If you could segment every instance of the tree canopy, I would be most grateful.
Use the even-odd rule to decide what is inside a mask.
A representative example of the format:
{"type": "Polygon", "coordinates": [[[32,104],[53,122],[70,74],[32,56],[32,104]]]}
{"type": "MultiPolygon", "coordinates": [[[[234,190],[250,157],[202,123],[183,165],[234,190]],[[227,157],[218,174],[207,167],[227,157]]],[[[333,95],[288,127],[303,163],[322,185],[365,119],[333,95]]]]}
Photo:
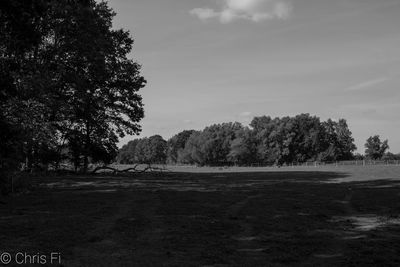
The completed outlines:
{"type": "Polygon", "coordinates": [[[168,162],[174,164],[182,161],[183,155],[183,151],[185,147],[186,143],[189,138],[194,132],[194,130],[185,130],[177,134],[168,140],[168,149],[167,154],[168,162]]]}
{"type": "Polygon", "coordinates": [[[140,65],[128,57],[132,50],[133,40],[128,31],[112,28],[112,22],[115,14],[108,6],[106,2],[97,2],[93,0],[49,0],[34,0],[20,1],[4,0],[0,7],[0,104],[1,142],[1,164],[4,168],[10,161],[17,165],[21,162],[28,162],[29,168],[50,163],[56,165],[62,160],[70,160],[78,168],[87,169],[89,161],[108,163],[115,159],[118,149],[116,145],[118,138],[128,134],[138,134],[141,129],[139,122],[144,117],[142,99],[138,92],[147,83],[140,73],[140,65]]]}
{"type": "Polygon", "coordinates": [[[144,164],[165,164],[167,159],[167,142],[159,135],[155,135],[148,138],[135,139],[129,142],[121,148],[117,160],[118,162],[124,164],[131,164],[135,163],[144,164]]]}
{"type": "MultiPolygon", "coordinates": [[[[341,119],[337,121],[329,120],[322,122],[318,117],[307,114],[300,114],[294,117],[272,118],[268,116],[255,117],[247,128],[239,123],[229,123],[215,124],[207,127],[201,131],[190,130],[181,132],[169,139],[167,143],[167,162],[175,164],[220,165],[236,164],[241,165],[259,164],[268,165],[274,164],[279,165],[296,162],[300,163],[308,161],[331,161],[352,159],[353,152],[356,148],[352,134],[348,127],[346,120],[341,119]]],[[[138,150],[139,144],[144,147],[149,147],[146,143],[146,138],[131,141],[119,151],[119,161],[124,163],[145,162],[140,156],[146,154],[146,149],[138,150]]]]}
{"type": "Polygon", "coordinates": [[[380,137],[379,135],[375,135],[370,137],[366,140],[365,146],[366,150],[365,149],[365,154],[367,158],[375,160],[380,159],[384,156],[387,149],[389,149],[388,140],[381,141],[380,137]]]}

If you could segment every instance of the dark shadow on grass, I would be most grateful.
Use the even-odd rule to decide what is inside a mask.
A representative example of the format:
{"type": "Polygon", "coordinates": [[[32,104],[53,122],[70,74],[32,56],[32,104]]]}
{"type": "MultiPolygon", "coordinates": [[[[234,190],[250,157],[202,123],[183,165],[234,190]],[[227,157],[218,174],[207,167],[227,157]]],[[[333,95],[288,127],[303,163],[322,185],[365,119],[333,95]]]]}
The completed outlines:
{"type": "Polygon", "coordinates": [[[55,190],[73,190],[75,193],[81,191],[86,192],[104,190],[118,189],[121,190],[150,190],[195,191],[206,192],[210,191],[241,190],[255,190],[267,186],[290,183],[319,183],[347,177],[346,174],[334,172],[318,171],[292,171],[288,172],[282,171],[270,171],[268,172],[232,172],[198,173],[171,172],[159,174],[147,173],[132,175],[112,175],[108,174],[94,175],[79,175],[57,176],[52,177],[48,176],[39,181],[39,187],[44,189],[55,190]]]}
{"type": "Polygon", "coordinates": [[[399,182],[390,180],[377,180],[364,182],[325,183],[340,178],[345,178],[349,175],[338,172],[316,171],[269,171],[265,172],[166,173],[161,175],[149,173],[138,175],[81,175],[45,177],[36,191],[9,199],[7,205],[0,205],[0,250],[14,252],[23,250],[31,253],[61,251],[64,266],[200,266],[205,265],[224,266],[400,266],[400,230],[396,220],[400,213],[399,182]],[[385,225],[380,218],[387,219],[385,225]]]}

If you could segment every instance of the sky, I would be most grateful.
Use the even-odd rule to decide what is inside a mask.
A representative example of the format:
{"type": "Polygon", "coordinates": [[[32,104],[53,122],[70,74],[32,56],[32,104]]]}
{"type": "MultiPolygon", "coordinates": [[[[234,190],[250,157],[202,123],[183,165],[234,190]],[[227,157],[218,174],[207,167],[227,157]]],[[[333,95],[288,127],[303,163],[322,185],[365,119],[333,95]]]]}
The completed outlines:
{"type": "MultiPolygon", "coordinates": [[[[159,134],[167,139],[185,129],[200,129],[215,123],[238,121],[247,126],[254,116],[291,116],[307,112],[324,120],[346,118],[359,152],[363,153],[365,141],[371,135],[379,134],[382,139],[389,139],[390,151],[396,153],[400,151],[400,0],[191,0],[109,0],[109,4],[117,14],[113,26],[129,30],[135,42],[131,57],[142,65],[141,72],[149,83],[140,92],[143,97],[145,117],[140,123],[143,130],[139,137],[159,134]]],[[[121,140],[120,146],[137,137],[127,136],[121,140]]]]}

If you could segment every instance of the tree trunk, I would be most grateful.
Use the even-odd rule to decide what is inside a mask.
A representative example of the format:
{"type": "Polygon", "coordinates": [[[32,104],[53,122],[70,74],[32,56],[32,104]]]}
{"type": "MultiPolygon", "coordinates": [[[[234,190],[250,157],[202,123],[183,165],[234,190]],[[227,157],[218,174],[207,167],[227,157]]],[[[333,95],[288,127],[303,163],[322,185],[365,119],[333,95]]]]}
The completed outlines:
{"type": "Polygon", "coordinates": [[[86,173],[87,173],[88,169],[88,161],[90,146],[90,126],[88,120],[86,123],[86,136],[84,152],[83,172],[86,173]]]}

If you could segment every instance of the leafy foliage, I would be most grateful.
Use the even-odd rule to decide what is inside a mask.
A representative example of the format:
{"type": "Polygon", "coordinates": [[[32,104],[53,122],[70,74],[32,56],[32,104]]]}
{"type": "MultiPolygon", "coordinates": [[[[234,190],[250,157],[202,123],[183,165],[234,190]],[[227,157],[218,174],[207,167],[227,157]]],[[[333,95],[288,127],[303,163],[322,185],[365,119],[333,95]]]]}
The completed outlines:
{"type": "Polygon", "coordinates": [[[118,162],[124,164],[142,163],[145,164],[165,164],[167,157],[167,143],[160,135],[155,135],[148,138],[136,139],[130,141],[127,145],[123,146],[119,152],[117,159],[118,162]]]}
{"type": "Polygon", "coordinates": [[[387,149],[389,149],[388,140],[381,141],[379,135],[375,135],[370,137],[369,137],[366,142],[365,147],[366,148],[365,153],[367,158],[375,160],[380,159],[384,156],[387,149]]]}
{"type": "Polygon", "coordinates": [[[168,162],[174,164],[179,162],[182,161],[183,153],[186,143],[189,138],[194,132],[194,130],[185,130],[170,138],[168,141],[168,149],[167,156],[168,162]]]}
{"type": "Polygon", "coordinates": [[[0,157],[2,170],[13,162],[14,167],[26,162],[28,168],[36,168],[45,166],[50,163],[57,166],[61,160],[68,159],[78,168],[87,169],[89,161],[108,163],[114,159],[118,150],[116,146],[118,139],[126,134],[138,134],[141,129],[138,123],[144,117],[142,99],[138,92],[147,83],[140,73],[140,65],[127,57],[132,50],[133,40],[128,32],[120,29],[113,29],[112,21],[115,14],[105,3],[92,0],[73,1],[65,0],[56,1],[34,0],[20,1],[4,0],[0,6],[0,122],[1,150],[0,157]]]}
{"type": "MultiPolygon", "coordinates": [[[[268,116],[256,117],[252,120],[249,127],[245,127],[239,123],[225,123],[212,125],[201,131],[184,131],[168,139],[168,163],[176,163],[206,165],[228,165],[232,164],[245,165],[250,165],[255,163],[280,165],[294,162],[317,161],[322,160],[327,161],[352,159],[355,148],[352,134],[348,127],[346,120],[342,119],[336,122],[330,119],[322,123],[318,117],[307,114],[301,114],[293,117],[273,118],[268,116]]],[[[119,157],[120,161],[127,163],[143,162],[149,146],[144,139],[138,139],[130,142],[120,150],[119,157]]]]}

